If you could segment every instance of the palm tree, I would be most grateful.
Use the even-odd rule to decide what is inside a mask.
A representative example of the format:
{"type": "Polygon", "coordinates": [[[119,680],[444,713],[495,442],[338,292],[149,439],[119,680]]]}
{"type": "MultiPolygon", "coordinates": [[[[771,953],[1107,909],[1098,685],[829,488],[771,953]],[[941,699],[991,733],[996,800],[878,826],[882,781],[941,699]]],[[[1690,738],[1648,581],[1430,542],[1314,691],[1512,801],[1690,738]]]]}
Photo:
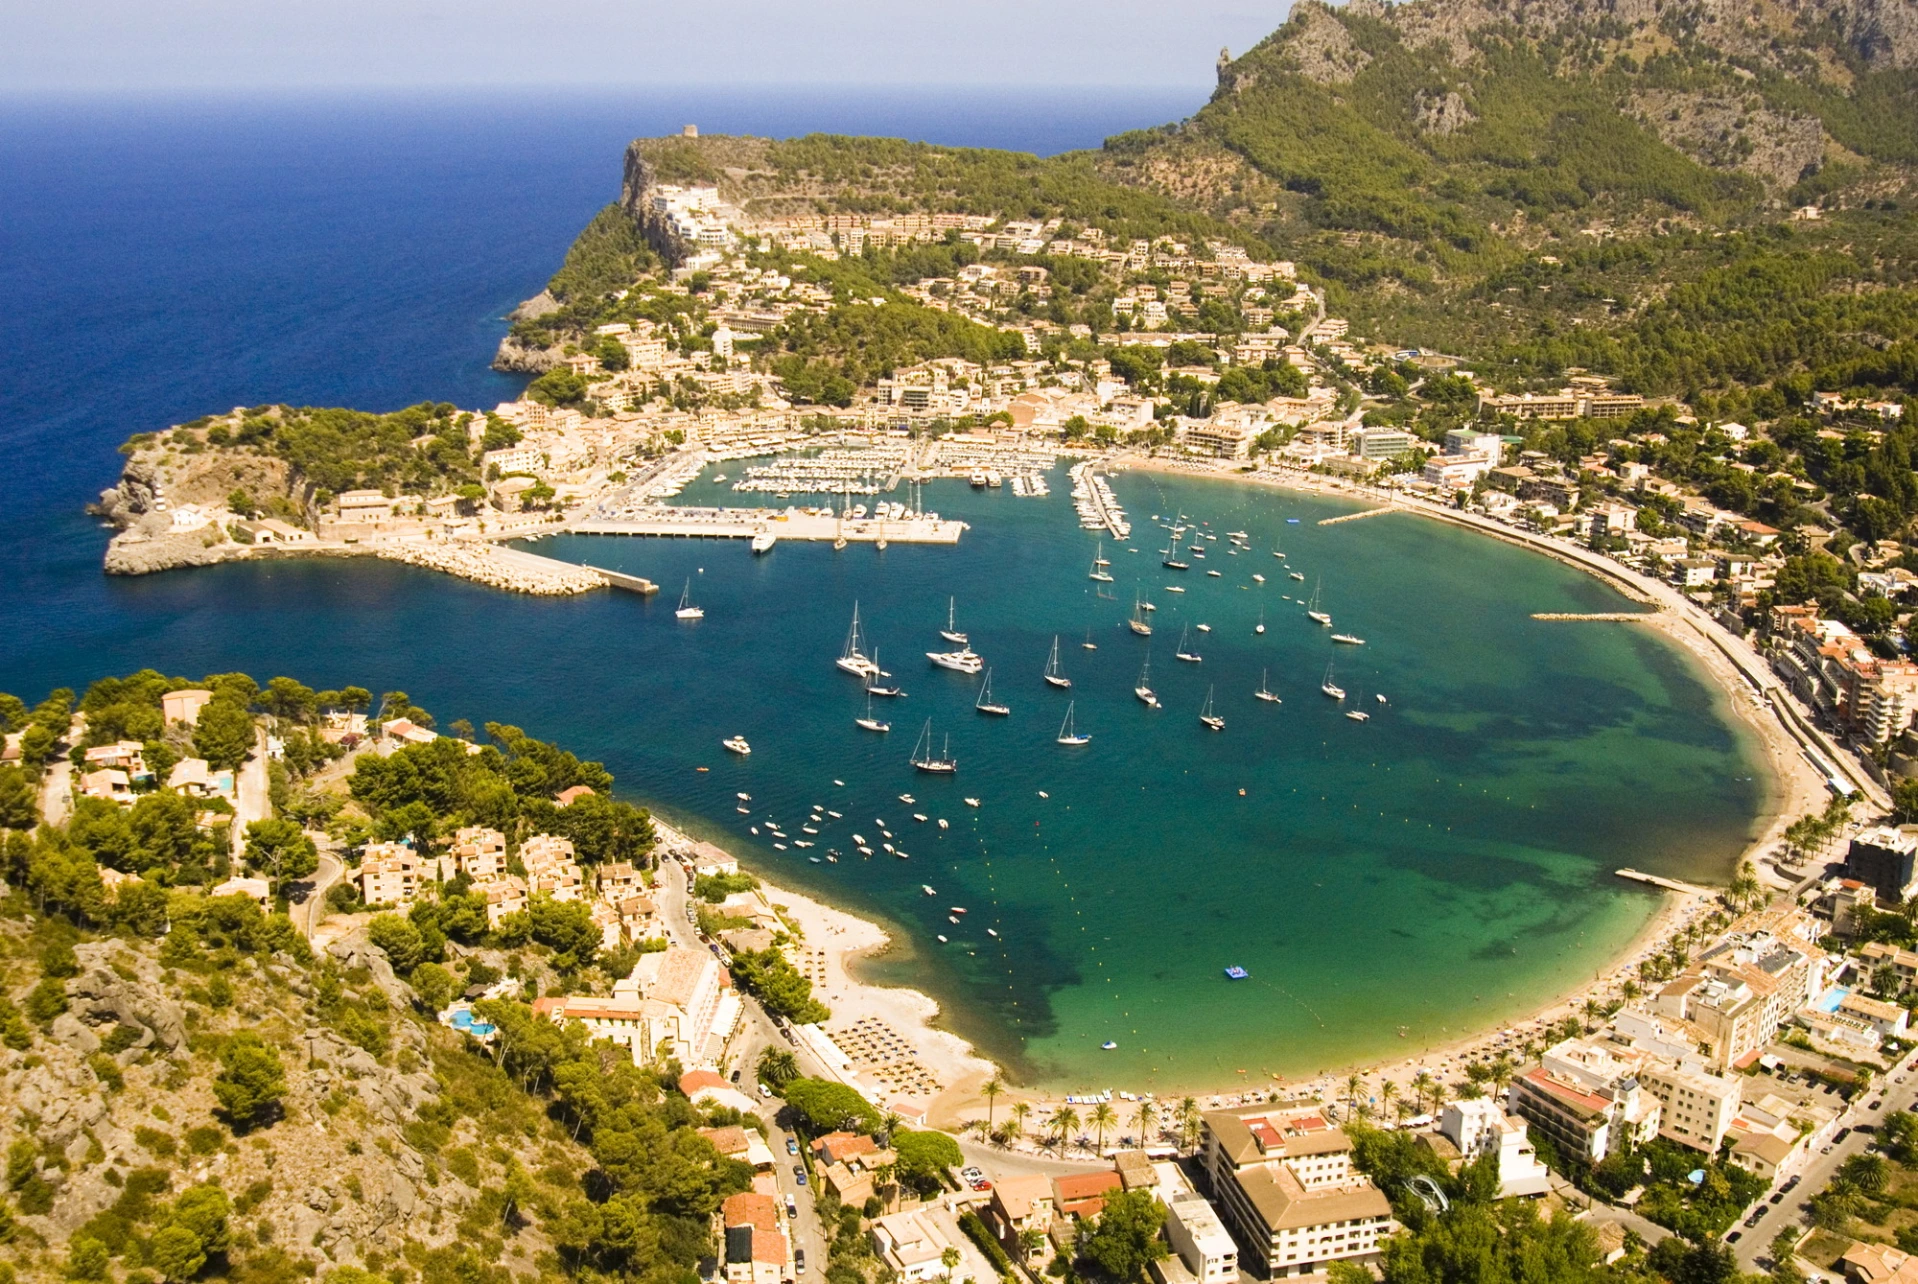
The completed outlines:
{"type": "Polygon", "coordinates": [[[987,1131],[991,1131],[994,1104],[997,1098],[1004,1090],[1004,1086],[996,1076],[988,1080],[982,1087],[981,1091],[985,1098],[988,1106],[987,1131]]]}
{"type": "Polygon", "coordinates": [[[1394,1081],[1388,1078],[1382,1082],[1379,1091],[1380,1103],[1383,1110],[1390,1110],[1399,1092],[1399,1085],[1394,1081]]]}
{"type": "Polygon", "coordinates": [[[1080,1120],[1076,1110],[1069,1106],[1061,1108],[1055,1115],[1053,1121],[1053,1129],[1062,1153],[1070,1138],[1079,1126],[1080,1120]]]}
{"type": "Polygon", "coordinates": [[[896,1164],[886,1163],[877,1166],[874,1170],[875,1185],[886,1193],[886,1208],[890,1211],[898,1190],[895,1181],[897,1173],[896,1164]]]}
{"type": "Polygon", "coordinates": [[[1489,1078],[1497,1091],[1501,1096],[1515,1074],[1517,1067],[1507,1053],[1500,1051],[1491,1064],[1489,1078]]]}
{"type": "Polygon", "coordinates": [[[941,1255],[941,1262],[945,1270],[944,1278],[949,1282],[952,1278],[954,1270],[958,1267],[962,1259],[960,1252],[956,1247],[948,1246],[941,1255]]]}
{"type": "Polygon", "coordinates": [[[1095,1106],[1088,1116],[1088,1124],[1096,1130],[1099,1153],[1103,1151],[1103,1142],[1106,1130],[1115,1124],[1117,1120],[1116,1114],[1108,1103],[1102,1101],[1095,1106]]]}
{"type": "Polygon", "coordinates": [[[1032,1111],[1032,1107],[1030,1103],[1023,1101],[1016,1101],[1010,1111],[1013,1118],[1019,1139],[1023,1140],[1027,1134],[1026,1129],[1026,1122],[1032,1111]]]}
{"type": "Polygon", "coordinates": [[[1413,1080],[1413,1089],[1417,1099],[1422,1105],[1428,1100],[1432,1101],[1434,1109],[1442,1098],[1443,1092],[1442,1087],[1428,1071],[1420,1070],[1413,1080]]]}
{"type": "Polygon", "coordinates": [[[1187,1096],[1182,1099],[1177,1110],[1177,1119],[1182,1147],[1189,1149],[1196,1147],[1200,1129],[1201,1113],[1195,1097],[1187,1096]]]}
{"type": "Polygon", "coordinates": [[[1152,1143],[1157,1119],[1157,1109],[1151,1100],[1142,1099],[1133,1114],[1133,1124],[1138,1133],[1139,1144],[1142,1149],[1152,1143]]]}
{"type": "Polygon", "coordinates": [[[756,1076],[774,1089],[780,1088],[799,1076],[799,1068],[793,1052],[769,1046],[761,1055],[756,1066],[756,1076]]]}
{"type": "Polygon", "coordinates": [[[1356,1111],[1358,1097],[1363,1093],[1365,1086],[1363,1077],[1355,1071],[1348,1078],[1346,1082],[1347,1102],[1350,1110],[1356,1111]]]}

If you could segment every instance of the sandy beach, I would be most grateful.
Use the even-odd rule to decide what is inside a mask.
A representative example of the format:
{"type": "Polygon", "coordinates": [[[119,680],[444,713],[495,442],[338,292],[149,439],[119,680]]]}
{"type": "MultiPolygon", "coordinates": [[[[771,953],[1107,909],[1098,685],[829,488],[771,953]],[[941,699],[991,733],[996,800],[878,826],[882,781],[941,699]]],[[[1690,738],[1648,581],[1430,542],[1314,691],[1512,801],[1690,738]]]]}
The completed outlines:
{"type": "MultiPolygon", "coordinates": [[[[915,989],[875,985],[856,978],[858,960],[883,952],[894,944],[879,924],[762,880],[767,895],[804,933],[796,960],[834,1014],[824,1029],[854,1058],[853,1078],[876,1099],[893,1098],[924,1107],[930,1124],[957,1131],[986,1116],[988,1107],[979,1087],[1002,1072],[962,1038],[938,1026],[939,1004],[915,989]]],[[[1364,1080],[1359,1100],[1376,1099],[1387,1080],[1408,1100],[1413,1081],[1423,1073],[1449,1087],[1463,1082],[1466,1064],[1518,1051],[1555,1023],[1582,1012],[1586,1002],[1615,1003],[1642,962],[1662,952],[1674,936],[1721,908],[1717,895],[1703,891],[1671,892],[1625,951],[1589,981],[1523,1017],[1397,1058],[1299,1079],[1243,1077],[1194,1096],[1203,1109],[1277,1096],[1344,1101],[1354,1072],[1364,1080]]],[[[1825,781],[1737,665],[1690,620],[1665,610],[1638,623],[1571,624],[1566,627],[1655,627],[1699,661],[1739,718],[1760,740],[1770,767],[1770,793],[1765,810],[1754,819],[1759,831],[1740,857],[1760,864],[1795,817],[1822,808],[1829,793],[1825,781]]],[[[1382,503],[1379,493],[1311,475],[1240,474],[1139,459],[1126,466],[1198,476],[1224,476],[1276,487],[1382,503]]],[[[1011,1088],[991,1108],[1000,1123],[1015,1101],[1032,1104],[1027,1130],[1036,1134],[1065,1102],[1065,1093],[1011,1088]]],[[[1537,545],[1511,531],[1511,539],[1626,589],[1637,589],[1629,572],[1605,573],[1550,547],[1537,545]]],[[[1083,1085],[1075,1093],[1112,1092],[1111,1103],[1127,1132],[1137,1102],[1151,1094],[1132,1094],[1123,1084],[1083,1085]]],[[[1167,1096],[1158,1114],[1164,1124],[1177,1100],[1167,1096]]],[[[1409,515],[1443,520],[1408,504],[1409,515]]]]}

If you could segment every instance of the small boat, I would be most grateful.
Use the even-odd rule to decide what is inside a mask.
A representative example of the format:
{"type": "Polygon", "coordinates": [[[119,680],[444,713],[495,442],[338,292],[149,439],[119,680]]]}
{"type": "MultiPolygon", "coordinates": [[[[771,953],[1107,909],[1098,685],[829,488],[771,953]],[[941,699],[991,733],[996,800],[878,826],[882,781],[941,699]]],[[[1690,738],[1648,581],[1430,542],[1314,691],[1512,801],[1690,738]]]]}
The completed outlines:
{"type": "Polygon", "coordinates": [[[958,631],[955,624],[956,598],[949,598],[949,605],[948,622],[945,628],[940,630],[940,637],[963,648],[968,642],[968,634],[958,631]]]}
{"type": "Polygon", "coordinates": [[[1042,799],[1049,799],[1049,792],[1041,790],[1037,792],[1037,796],[1042,799]]]}
{"type": "Polygon", "coordinates": [[[1333,679],[1333,665],[1328,662],[1326,673],[1321,685],[1322,692],[1328,697],[1340,700],[1345,699],[1346,693],[1344,689],[1336,685],[1333,679]]]}
{"type": "Polygon", "coordinates": [[[944,935],[937,935],[936,937],[937,941],[943,944],[948,942],[948,938],[944,935]]]}
{"type": "Polygon", "coordinates": [[[1295,517],[1286,519],[1286,524],[1300,524],[1300,519],[1295,517]]]}
{"type": "Polygon", "coordinates": [[[881,849],[885,851],[889,854],[895,854],[895,848],[893,844],[889,842],[885,842],[881,844],[881,849]]]}
{"type": "Polygon", "coordinates": [[[762,554],[770,551],[775,546],[778,536],[770,531],[762,530],[755,533],[752,537],[749,544],[750,550],[753,554],[762,554]]]}
{"type": "Polygon", "coordinates": [[[1243,531],[1227,532],[1228,538],[1234,540],[1244,540],[1250,537],[1248,533],[1243,531]]]}
{"type": "Polygon", "coordinates": [[[997,938],[999,935],[995,929],[989,928],[987,929],[987,934],[992,937],[997,938]]]}
{"type": "Polygon", "coordinates": [[[857,850],[865,857],[870,857],[874,855],[873,849],[869,846],[857,846],[857,850]]]}
{"type": "Polygon", "coordinates": [[[782,851],[787,850],[787,844],[780,842],[775,842],[773,845],[776,850],[780,850],[782,851]]]}
{"type": "Polygon", "coordinates": [[[1261,606],[1260,616],[1259,621],[1255,627],[1255,634],[1263,634],[1266,630],[1263,606],[1261,606]]]}
{"type": "Polygon", "coordinates": [[[1063,675],[1060,668],[1059,653],[1059,638],[1055,635],[1050,654],[1043,676],[1048,684],[1061,689],[1069,689],[1072,685],[1071,680],[1063,675]]]}
{"type": "MultiPolygon", "coordinates": [[[[915,797],[909,793],[903,793],[897,796],[898,800],[908,805],[913,805],[916,801],[915,797]]],[[[884,822],[875,822],[882,824],[884,822]]]]}
{"type": "Polygon", "coordinates": [[[1276,704],[1281,703],[1281,699],[1277,694],[1270,691],[1267,684],[1266,675],[1266,670],[1262,669],[1262,679],[1260,688],[1255,692],[1255,696],[1260,700],[1276,704]]]}
{"type": "Polygon", "coordinates": [[[821,858],[817,856],[809,856],[808,858],[811,863],[817,864],[821,863],[821,858]]]}
{"type": "Polygon", "coordinates": [[[1199,631],[1203,633],[1209,633],[1211,630],[1211,626],[1206,623],[1200,623],[1193,626],[1199,631]]]}
{"type": "Polygon", "coordinates": [[[1135,591],[1135,610],[1133,616],[1128,622],[1128,626],[1135,635],[1150,637],[1153,629],[1145,619],[1144,604],[1135,591]]]}
{"type": "Polygon", "coordinates": [[[1161,708],[1158,698],[1149,685],[1149,653],[1144,663],[1138,683],[1135,687],[1134,693],[1137,698],[1151,708],[1161,708]]]}
{"type": "Polygon", "coordinates": [[[682,597],[675,613],[677,618],[681,620],[694,620],[703,619],[705,613],[702,608],[692,605],[690,601],[690,581],[688,578],[682,592],[682,597]]]}
{"type": "MultiPolygon", "coordinates": [[[[1370,714],[1361,708],[1355,708],[1345,711],[1344,716],[1352,721],[1363,723],[1369,720],[1370,714]]],[[[1360,695],[1359,699],[1363,699],[1360,695]]]]}
{"type": "Polygon", "coordinates": [[[760,831],[757,826],[749,826],[750,833],[755,836],[759,835],[760,831]]]}
{"type": "Polygon", "coordinates": [[[964,915],[968,913],[967,907],[954,906],[949,908],[949,912],[958,915],[964,915]]]}
{"type": "Polygon", "coordinates": [[[960,919],[954,916],[948,915],[948,923],[955,925],[959,924],[960,919]]]}
{"type": "Polygon", "coordinates": [[[838,779],[834,779],[832,783],[838,787],[844,787],[845,783],[843,780],[838,779]]]}
{"type": "Polygon", "coordinates": [[[1206,574],[1211,577],[1222,577],[1222,573],[1215,569],[1211,569],[1206,572],[1206,574]]]}
{"type": "Polygon", "coordinates": [[[1365,639],[1349,634],[1340,633],[1331,634],[1331,640],[1335,643],[1350,645],[1365,645],[1365,639]]]}
{"type": "Polygon", "coordinates": [[[739,755],[749,755],[752,751],[750,745],[743,736],[736,735],[722,741],[723,747],[732,752],[739,755]]]}
{"type": "Polygon", "coordinates": [[[1252,577],[1253,580],[1258,583],[1262,583],[1266,582],[1265,577],[1261,574],[1255,573],[1252,577]]]}
{"type": "MultiPolygon", "coordinates": [[[[1186,591],[1183,587],[1175,585],[1166,585],[1164,591],[1172,593],[1177,593],[1182,594],[1186,591]]],[[[1151,610],[1156,608],[1147,608],[1151,610]]]]}
{"type": "Polygon", "coordinates": [[[1199,654],[1188,649],[1188,631],[1183,629],[1178,648],[1175,653],[1175,658],[1182,661],[1196,663],[1202,662],[1203,657],[1199,654]]]}
{"type": "Polygon", "coordinates": [[[1380,705],[1387,704],[1387,698],[1381,693],[1375,694],[1375,698],[1380,705]]]}
{"type": "Polygon", "coordinates": [[[1103,557],[1103,546],[1101,540],[1089,573],[1089,578],[1095,581],[1109,583],[1113,581],[1113,577],[1105,568],[1109,566],[1109,561],[1103,557]]]}
{"type": "Polygon", "coordinates": [[[920,813],[913,813],[912,817],[916,822],[923,823],[927,822],[929,818],[926,814],[920,813]]]}
{"type": "Polygon", "coordinates": [[[1224,726],[1224,719],[1214,713],[1213,694],[1212,688],[1208,687],[1208,695],[1199,718],[1200,722],[1212,731],[1221,731],[1224,726]]]}
{"type": "Polygon", "coordinates": [[[864,836],[854,832],[851,837],[855,845],[864,846],[867,842],[864,836]]]}
{"type": "Polygon", "coordinates": [[[1090,650],[1097,650],[1097,645],[1092,641],[1090,628],[1088,629],[1086,638],[1082,645],[1083,649],[1090,650]]]}
{"type": "Polygon", "coordinates": [[[1076,733],[1073,722],[1073,703],[1069,702],[1067,711],[1056,739],[1057,744],[1069,746],[1081,746],[1089,743],[1091,736],[1076,733]]]}
{"type": "Polygon", "coordinates": [[[714,483],[719,483],[727,480],[727,474],[720,472],[715,474],[710,480],[714,483]]]}
{"type": "Polygon", "coordinates": [[[938,757],[933,756],[930,743],[931,721],[929,717],[915,746],[910,762],[918,770],[931,774],[956,774],[956,760],[949,755],[949,735],[945,747],[938,757]]]}
{"type": "Polygon", "coordinates": [[[826,858],[827,863],[838,863],[839,855],[837,850],[829,849],[826,858]]]}
{"type": "Polygon", "coordinates": [[[1293,580],[1302,582],[1305,578],[1302,573],[1295,572],[1291,572],[1289,578],[1293,580]]]}
{"type": "Polygon", "coordinates": [[[736,797],[743,801],[751,801],[751,794],[744,792],[737,792],[736,797]]]}
{"type": "Polygon", "coordinates": [[[830,816],[834,819],[838,819],[843,818],[843,814],[839,812],[829,810],[826,814],[830,816]]]}
{"type": "Polygon", "coordinates": [[[983,659],[967,648],[954,652],[926,652],[927,657],[934,665],[950,670],[970,674],[980,673],[983,667],[983,659]]]}
{"type": "Polygon", "coordinates": [[[866,713],[864,717],[856,717],[855,722],[858,727],[873,732],[884,733],[890,731],[890,723],[886,721],[875,718],[872,709],[872,693],[869,688],[867,695],[867,702],[866,713]]]}
{"type": "Polygon", "coordinates": [[[1116,1042],[1108,1040],[1101,1044],[1102,1050],[1116,1050],[1118,1046],[1116,1042]]]}
{"type": "Polygon", "coordinates": [[[1242,966],[1229,966],[1224,969],[1224,975],[1230,980],[1243,980],[1249,978],[1249,972],[1242,966]]]}
{"type": "Polygon", "coordinates": [[[943,817],[937,821],[938,829],[945,830],[949,829],[949,822],[943,817]]]}
{"type": "Polygon", "coordinates": [[[794,846],[804,849],[816,846],[816,843],[808,840],[794,840],[794,846]]]}
{"type": "Polygon", "coordinates": [[[926,896],[931,897],[936,896],[936,892],[934,888],[929,885],[922,885],[922,891],[926,896]]]}
{"type": "Polygon", "coordinates": [[[1007,716],[1010,712],[1009,707],[993,699],[990,686],[991,671],[987,669],[981,688],[975,702],[975,710],[981,713],[997,716],[1007,716]]]}
{"type": "Polygon", "coordinates": [[[736,812],[745,815],[750,815],[750,809],[741,805],[740,807],[736,807],[736,812]]]}
{"type": "Polygon", "coordinates": [[[973,797],[965,797],[962,800],[966,806],[977,809],[981,806],[980,799],[973,797]]]}
{"type": "Polygon", "coordinates": [[[1322,578],[1315,586],[1313,594],[1308,605],[1307,616],[1323,626],[1331,627],[1332,621],[1331,616],[1319,609],[1320,593],[1322,578]]]}

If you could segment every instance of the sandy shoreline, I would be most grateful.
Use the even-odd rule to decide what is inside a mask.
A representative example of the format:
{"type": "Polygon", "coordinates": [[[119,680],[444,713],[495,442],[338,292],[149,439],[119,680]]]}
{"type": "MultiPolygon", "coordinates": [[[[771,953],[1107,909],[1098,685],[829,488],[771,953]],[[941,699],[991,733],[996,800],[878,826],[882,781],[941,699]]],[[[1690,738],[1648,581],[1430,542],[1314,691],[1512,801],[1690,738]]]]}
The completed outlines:
{"type": "MultiPolygon", "coordinates": [[[[957,1130],[988,1113],[980,1086],[1004,1073],[960,1036],[937,1026],[940,1004],[920,990],[862,982],[854,974],[859,960],[892,948],[892,938],[879,924],[767,881],[755,868],[767,895],[803,931],[802,967],[834,1014],[825,1029],[858,1040],[862,1023],[884,1023],[939,1086],[938,1092],[874,1091],[922,1104],[932,1125],[957,1130]]],[[[1377,1097],[1380,1085],[1391,1080],[1404,1098],[1417,1075],[1426,1072],[1442,1083],[1458,1082],[1466,1064],[1520,1048],[1545,1027],[1581,1011],[1587,1000],[1614,1001],[1641,961],[1661,952],[1674,935],[1718,907],[1715,895],[1671,892],[1624,950],[1593,978],[1526,1015],[1418,1052],[1301,1079],[1258,1081],[1248,1076],[1210,1091],[1166,1095],[1165,1102],[1192,1095],[1203,1107],[1236,1104],[1254,1093],[1345,1099],[1349,1073],[1359,1073],[1366,1082],[1360,1098],[1377,1097]]],[[[1823,806],[1828,793],[1825,783],[1734,664],[1690,622],[1662,612],[1639,623],[1599,627],[1655,627],[1703,666],[1740,721],[1756,735],[1770,767],[1768,799],[1756,820],[1762,827],[1738,858],[1754,860],[1776,843],[1791,819],[1823,806]]],[[[1379,497],[1329,479],[1196,470],[1155,460],[1136,460],[1125,466],[1203,478],[1208,476],[1342,498],[1383,502],[1379,497]]],[[[1027,1101],[1034,1107],[1027,1129],[1036,1132],[1064,1100],[1064,1092],[1010,1088],[992,1110],[1002,1123],[1014,1101],[1027,1101]]],[[[1515,538],[1509,541],[1549,556],[1642,599],[1625,575],[1611,575],[1550,549],[1515,538]]],[[[1127,1131],[1133,1111],[1114,1084],[1114,1107],[1127,1131]]],[[[855,1080],[864,1086],[873,1081],[872,1067],[855,1067],[855,1080]]],[[[1410,515],[1444,520],[1417,507],[1405,506],[1410,515]]],[[[1088,1084],[1074,1092],[1099,1091],[1088,1084]]]]}

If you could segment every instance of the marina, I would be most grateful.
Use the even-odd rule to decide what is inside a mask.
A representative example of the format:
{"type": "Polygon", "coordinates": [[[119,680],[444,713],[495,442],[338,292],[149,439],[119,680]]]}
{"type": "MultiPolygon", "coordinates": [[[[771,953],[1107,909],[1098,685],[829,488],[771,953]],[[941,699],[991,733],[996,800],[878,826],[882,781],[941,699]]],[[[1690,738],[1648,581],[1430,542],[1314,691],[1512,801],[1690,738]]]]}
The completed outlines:
{"type": "Polygon", "coordinates": [[[943,519],[936,513],[914,513],[899,505],[887,514],[847,518],[827,510],[642,506],[618,517],[590,517],[571,522],[555,531],[580,535],[753,540],[769,533],[784,541],[918,544],[957,544],[968,525],[962,521],[943,519]]]}

